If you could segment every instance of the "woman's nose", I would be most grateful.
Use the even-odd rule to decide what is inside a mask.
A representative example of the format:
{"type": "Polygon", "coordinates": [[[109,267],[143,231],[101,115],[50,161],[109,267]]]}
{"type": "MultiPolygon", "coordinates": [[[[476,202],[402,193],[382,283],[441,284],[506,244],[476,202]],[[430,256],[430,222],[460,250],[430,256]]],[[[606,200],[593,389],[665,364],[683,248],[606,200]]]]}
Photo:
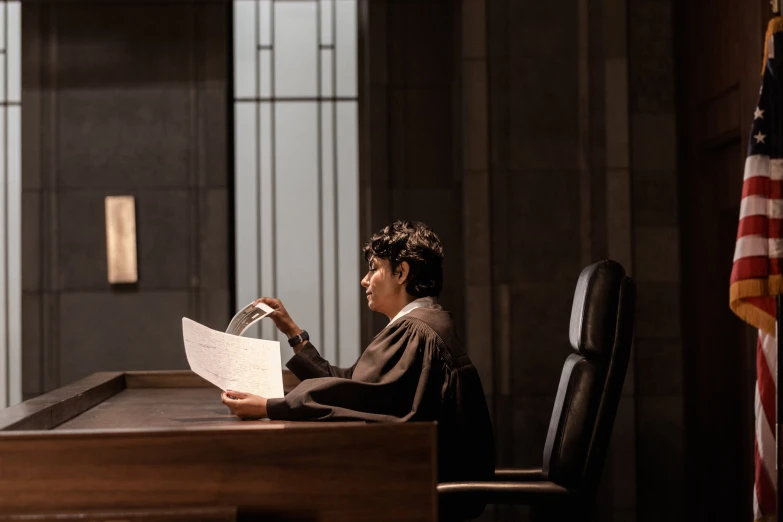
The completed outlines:
{"type": "Polygon", "coordinates": [[[369,279],[367,275],[365,275],[361,281],[361,286],[365,287],[363,288],[368,288],[369,286],[369,279]]]}

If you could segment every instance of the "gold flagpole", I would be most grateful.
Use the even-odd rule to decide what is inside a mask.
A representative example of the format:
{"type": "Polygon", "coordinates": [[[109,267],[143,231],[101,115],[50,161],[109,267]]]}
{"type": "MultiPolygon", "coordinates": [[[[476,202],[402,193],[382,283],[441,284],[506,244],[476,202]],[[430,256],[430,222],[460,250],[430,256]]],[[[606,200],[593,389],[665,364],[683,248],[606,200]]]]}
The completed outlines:
{"type": "MultiPolygon", "coordinates": [[[[781,462],[781,452],[780,448],[781,438],[781,413],[783,409],[783,394],[781,394],[781,384],[778,378],[780,373],[778,370],[780,358],[783,351],[783,341],[781,338],[781,320],[783,313],[783,299],[779,293],[776,297],[776,342],[777,362],[775,371],[777,384],[776,391],[776,426],[775,435],[776,457],[776,474],[777,480],[776,503],[776,519],[780,520],[781,508],[783,507],[782,482],[783,476],[781,462]]],[[[770,0],[773,18],[780,17],[780,0],[770,0]]],[[[764,45],[774,45],[774,41],[770,41],[771,35],[767,35],[767,40],[764,45]]],[[[768,55],[765,51],[764,61],[768,60],[768,55]]],[[[769,28],[772,29],[772,21],[769,28]]]]}
{"type": "MultiPolygon", "coordinates": [[[[783,352],[783,341],[781,338],[781,321],[783,314],[783,298],[780,293],[776,297],[776,342],[777,362],[775,371],[776,373],[776,428],[775,432],[777,488],[776,495],[776,519],[780,521],[781,509],[783,505],[783,483],[781,483],[783,476],[781,462],[781,414],[783,411],[783,395],[781,392],[781,383],[779,379],[780,372],[778,370],[783,352]]],[[[770,0],[773,18],[778,17],[778,24],[780,19],[780,0],[770,0]]],[[[774,45],[774,41],[771,41],[771,35],[767,35],[767,40],[764,45],[774,45]]],[[[765,51],[764,61],[768,60],[768,55],[765,51]]],[[[770,22],[770,34],[774,22],[770,22]]]]}

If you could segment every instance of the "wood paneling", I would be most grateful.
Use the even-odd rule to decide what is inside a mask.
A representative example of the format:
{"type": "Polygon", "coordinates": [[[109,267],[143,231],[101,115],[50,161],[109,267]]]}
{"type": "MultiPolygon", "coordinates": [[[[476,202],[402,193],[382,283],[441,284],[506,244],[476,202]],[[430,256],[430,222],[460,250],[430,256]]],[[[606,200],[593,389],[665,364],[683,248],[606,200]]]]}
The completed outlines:
{"type": "Polygon", "coordinates": [[[752,516],[754,426],[753,421],[754,345],[746,327],[728,309],[728,291],[741,194],[743,168],[750,123],[760,84],[764,23],[769,16],[768,2],[760,0],[698,0],[676,3],[676,20],[678,88],[678,122],[680,142],[680,176],[683,272],[683,358],[685,399],[687,520],[750,520],[752,516]]]}
{"type": "Polygon", "coordinates": [[[307,427],[284,429],[191,429],[171,431],[91,431],[5,434],[0,439],[0,457],[4,471],[0,480],[0,512],[15,512],[57,510],[197,506],[247,506],[275,511],[316,515],[320,521],[433,520],[435,505],[435,475],[434,470],[435,426],[427,424],[346,426],[336,430],[307,427]]]}
{"type": "Polygon", "coordinates": [[[28,316],[36,306],[36,321],[26,321],[22,340],[24,353],[23,382],[26,396],[33,396],[74,381],[94,372],[117,369],[186,369],[178,319],[185,315],[217,329],[226,328],[232,305],[230,200],[232,177],[229,167],[229,3],[221,0],[206,2],[101,2],[96,4],[62,1],[27,2],[23,6],[23,74],[23,213],[29,223],[22,255],[25,268],[24,294],[28,316]],[[103,198],[116,195],[135,196],[138,282],[123,288],[112,287],[106,280],[106,240],[103,198]]]}
{"type": "MultiPolygon", "coordinates": [[[[456,49],[460,2],[400,2],[393,0],[360,0],[360,120],[365,127],[362,131],[360,185],[360,237],[365,242],[376,231],[397,219],[422,221],[429,225],[440,238],[445,252],[444,284],[440,303],[454,315],[458,329],[464,322],[465,276],[463,262],[462,183],[458,112],[459,56],[456,49]]],[[[362,347],[366,346],[377,332],[385,326],[387,319],[362,307],[362,347]]]]}

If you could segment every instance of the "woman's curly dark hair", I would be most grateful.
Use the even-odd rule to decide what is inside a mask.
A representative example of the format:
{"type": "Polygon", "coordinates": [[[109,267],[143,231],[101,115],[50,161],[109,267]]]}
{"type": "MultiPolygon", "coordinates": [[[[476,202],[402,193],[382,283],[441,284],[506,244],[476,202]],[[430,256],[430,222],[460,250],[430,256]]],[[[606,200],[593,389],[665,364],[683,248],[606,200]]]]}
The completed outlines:
{"type": "Polygon", "coordinates": [[[442,262],[443,258],[443,251],[438,236],[425,224],[413,221],[396,221],[375,234],[362,249],[365,260],[370,263],[371,258],[376,257],[389,260],[392,269],[395,273],[400,263],[406,261],[410,267],[410,272],[406,286],[406,291],[411,295],[418,298],[430,296],[439,297],[442,288],[443,280],[442,262]]]}

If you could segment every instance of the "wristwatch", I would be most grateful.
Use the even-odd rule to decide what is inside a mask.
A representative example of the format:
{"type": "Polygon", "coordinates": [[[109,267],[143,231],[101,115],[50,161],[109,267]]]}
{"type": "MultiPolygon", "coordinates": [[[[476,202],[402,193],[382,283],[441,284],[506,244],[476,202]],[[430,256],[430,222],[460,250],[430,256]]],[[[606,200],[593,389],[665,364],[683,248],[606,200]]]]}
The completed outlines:
{"type": "Polygon", "coordinates": [[[301,343],[310,339],[308,332],[303,330],[302,332],[288,339],[288,344],[293,347],[301,343]]]}

